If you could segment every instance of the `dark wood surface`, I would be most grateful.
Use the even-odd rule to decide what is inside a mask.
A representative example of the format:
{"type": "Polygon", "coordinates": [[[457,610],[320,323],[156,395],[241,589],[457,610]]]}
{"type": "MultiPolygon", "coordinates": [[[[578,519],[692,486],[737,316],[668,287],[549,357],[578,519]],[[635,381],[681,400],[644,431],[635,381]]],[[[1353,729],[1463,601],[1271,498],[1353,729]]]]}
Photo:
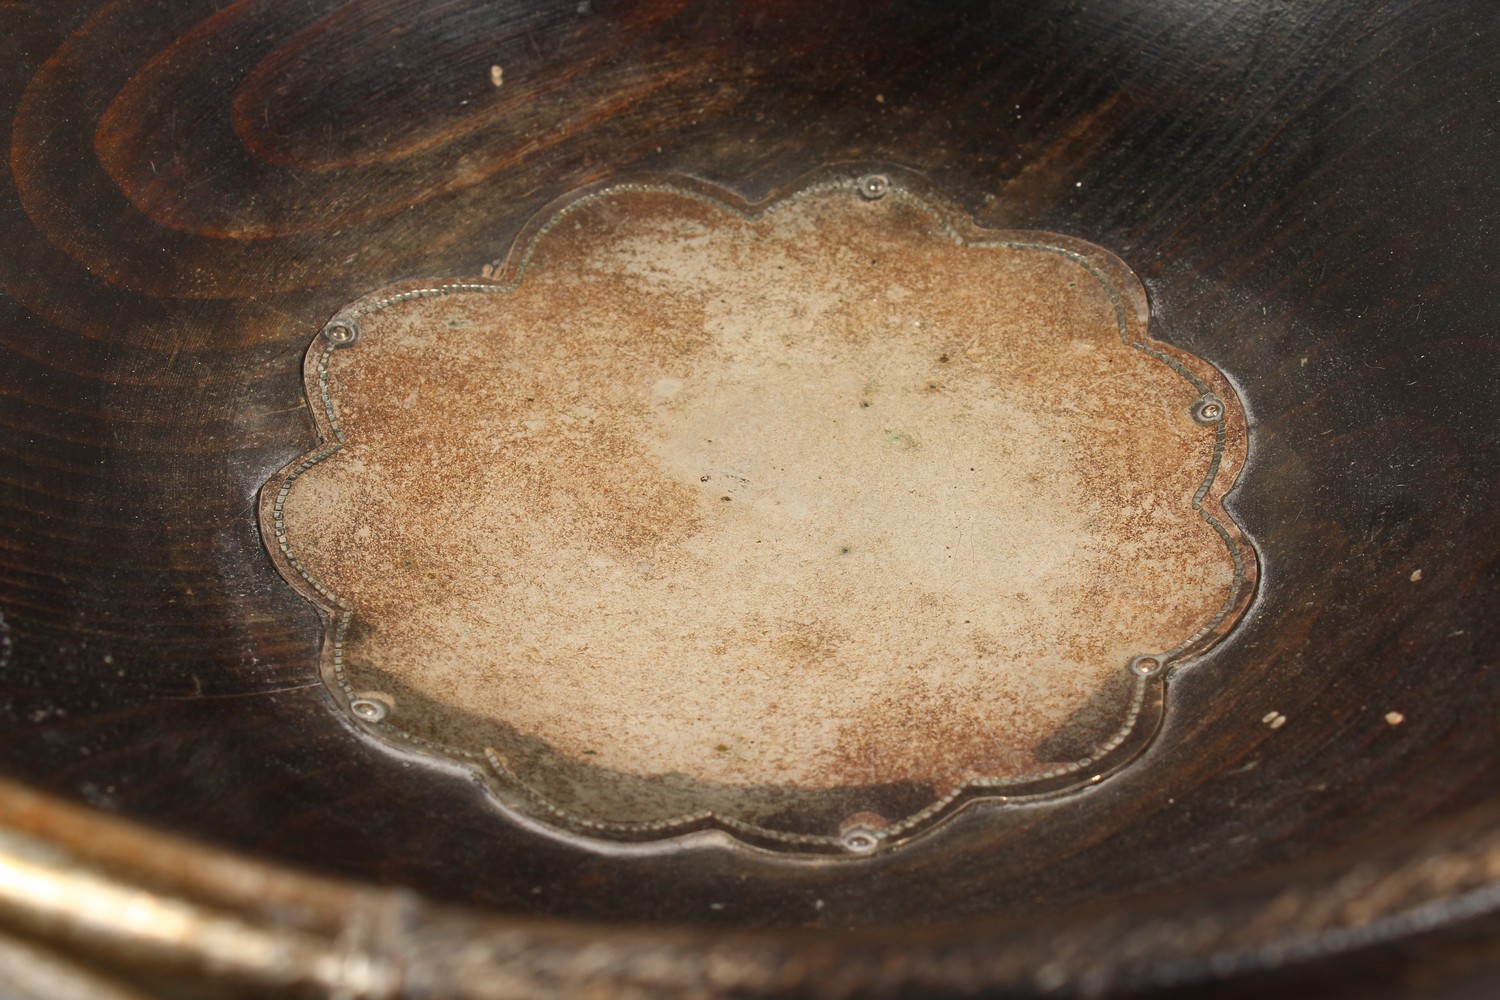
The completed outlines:
{"type": "Polygon", "coordinates": [[[0,99],[11,128],[0,202],[0,607],[11,636],[0,701],[0,756],[6,774],[96,806],[270,858],[510,913],[737,926],[1050,919],[1079,903],[1119,905],[1168,892],[1210,897],[1235,880],[1347,867],[1396,838],[1431,829],[1458,837],[1500,807],[1500,502],[1497,184],[1500,8],[1489,2],[1063,2],[987,4],[613,3],[124,3],[0,3],[0,99]],[[1170,678],[1166,727],[1145,759],[1088,793],[1025,808],[973,809],[936,835],[868,862],[812,865],[705,847],[629,858],[544,837],[506,821],[472,782],[408,765],[359,741],[337,719],[316,676],[318,618],[270,566],[255,526],[255,490],[313,439],[299,375],[308,340],[341,303],[399,278],[471,272],[496,257],[534,209],[577,186],[619,173],[675,170],[757,198],[813,168],[840,161],[892,162],[919,171],[990,226],[1054,230],[1114,251],[1148,282],[1156,335],[1210,359],[1237,382],[1252,424],[1251,462],[1229,504],[1262,553],[1262,589],[1244,624],[1214,656],[1170,678]]]}

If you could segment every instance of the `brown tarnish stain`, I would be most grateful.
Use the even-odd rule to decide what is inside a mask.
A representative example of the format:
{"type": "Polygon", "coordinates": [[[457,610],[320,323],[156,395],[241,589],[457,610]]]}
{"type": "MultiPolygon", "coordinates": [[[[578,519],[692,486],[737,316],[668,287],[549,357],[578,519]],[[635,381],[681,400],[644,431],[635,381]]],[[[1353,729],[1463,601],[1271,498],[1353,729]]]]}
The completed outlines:
{"type": "MultiPolygon", "coordinates": [[[[1253,589],[1254,558],[1216,501],[1233,482],[1245,451],[1243,418],[1230,387],[1203,361],[1145,338],[1145,295],[1123,264],[1094,247],[1043,234],[985,232],[954,222],[967,241],[1012,241],[1019,246],[957,244],[927,205],[900,188],[869,202],[847,187],[808,189],[754,220],[671,190],[621,190],[578,201],[543,233],[513,290],[452,291],[364,311],[358,343],[330,354],[330,391],[347,444],[290,483],[285,534],[302,567],[353,609],[340,690],[405,692],[386,725],[448,744],[451,753],[483,755],[494,724],[554,762],[520,774],[531,750],[501,753],[524,796],[513,801],[569,826],[673,822],[642,788],[715,789],[704,801],[734,801],[734,789],[758,789],[735,819],[814,839],[836,836],[840,817],[817,817],[816,794],[871,788],[860,807],[902,821],[879,787],[926,788],[925,804],[975,781],[1024,781],[1073,762],[1048,759],[1053,745],[1101,747],[1132,724],[1132,696],[1161,681],[1119,682],[1134,655],[1200,652],[1231,625],[1253,589]],[[1226,401],[1218,471],[1201,509],[1225,528],[1230,544],[1192,504],[1215,455],[1217,428],[1191,418],[1198,391],[1170,358],[1226,401]],[[1122,342],[1116,300],[1134,339],[1160,357],[1122,342]]],[[[309,356],[309,395],[326,429],[317,377],[321,340],[309,356]]],[[[524,245],[502,271],[514,278],[524,245]]]]}

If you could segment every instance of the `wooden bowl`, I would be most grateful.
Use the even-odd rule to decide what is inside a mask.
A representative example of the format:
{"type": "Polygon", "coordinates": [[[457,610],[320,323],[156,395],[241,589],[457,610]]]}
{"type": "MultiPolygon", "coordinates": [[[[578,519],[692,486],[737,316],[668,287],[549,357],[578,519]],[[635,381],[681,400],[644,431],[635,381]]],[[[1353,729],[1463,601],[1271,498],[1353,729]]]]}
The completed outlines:
{"type": "Polygon", "coordinates": [[[1495,335],[1497,9],[1482,3],[1072,2],[970,4],[507,2],[122,3],[0,7],[10,145],[0,204],[0,553],[0,718],[7,784],[0,786],[0,968],[21,995],[643,996],[848,996],[1350,987],[1421,990],[1488,980],[1499,896],[1500,520],[1492,494],[1500,451],[1500,340],[1495,335]],[[931,829],[856,858],[767,849],[753,838],[667,834],[629,845],[509,804],[482,771],[391,749],[351,722],[324,655],[327,613],[279,573],[260,490],[326,432],[307,400],[303,361],[328,320],[369,294],[439,276],[484,275],[549,204],[625,177],[673,177],[752,207],[817,177],[873,174],[938,193],[977,231],[1045,232],[1098,249],[1135,276],[1163,353],[1199,359],[1243,412],[1249,454],[1225,505],[1260,575],[1247,611],[1217,644],[1157,679],[1161,718],[1118,769],[1003,802],[984,794],[931,829]]]}

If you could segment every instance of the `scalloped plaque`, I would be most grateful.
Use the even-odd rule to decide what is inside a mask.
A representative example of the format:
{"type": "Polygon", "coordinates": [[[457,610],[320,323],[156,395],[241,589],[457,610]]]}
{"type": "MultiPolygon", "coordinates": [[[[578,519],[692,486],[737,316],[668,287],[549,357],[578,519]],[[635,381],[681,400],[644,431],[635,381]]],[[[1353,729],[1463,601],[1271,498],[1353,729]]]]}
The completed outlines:
{"type": "Polygon", "coordinates": [[[340,310],[307,354],[307,391],[322,442],[266,484],[260,517],[273,559],[327,618],[322,675],[356,727],[401,749],[464,763],[483,773],[504,806],[577,833],[638,842],[712,828],[758,846],[797,852],[867,853],[930,828],[975,799],[1013,800],[1095,782],[1139,753],[1160,723],[1165,673],[1223,637],[1254,592],[1255,555],[1219,503],[1245,458],[1245,422],[1233,390],[1209,363],[1148,336],[1146,294],[1126,265],[1099,247],[1051,234],[981,230],[948,206],[884,175],[826,179],[756,208],[689,181],[620,184],[581,193],[535,220],[503,263],[481,274],[385,288],[340,310]]]}

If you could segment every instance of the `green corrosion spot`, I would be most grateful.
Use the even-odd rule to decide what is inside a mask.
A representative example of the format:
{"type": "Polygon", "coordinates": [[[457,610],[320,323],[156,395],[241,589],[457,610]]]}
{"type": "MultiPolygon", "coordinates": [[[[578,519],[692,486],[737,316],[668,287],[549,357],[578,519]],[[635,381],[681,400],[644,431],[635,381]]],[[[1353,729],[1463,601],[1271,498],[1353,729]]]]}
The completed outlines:
{"type": "Polygon", "coordinates": [[[909,433],[899,428],[885,428],[886,442],[902,450],[913,450],[918,446],[915,437],[909,433]]]}

